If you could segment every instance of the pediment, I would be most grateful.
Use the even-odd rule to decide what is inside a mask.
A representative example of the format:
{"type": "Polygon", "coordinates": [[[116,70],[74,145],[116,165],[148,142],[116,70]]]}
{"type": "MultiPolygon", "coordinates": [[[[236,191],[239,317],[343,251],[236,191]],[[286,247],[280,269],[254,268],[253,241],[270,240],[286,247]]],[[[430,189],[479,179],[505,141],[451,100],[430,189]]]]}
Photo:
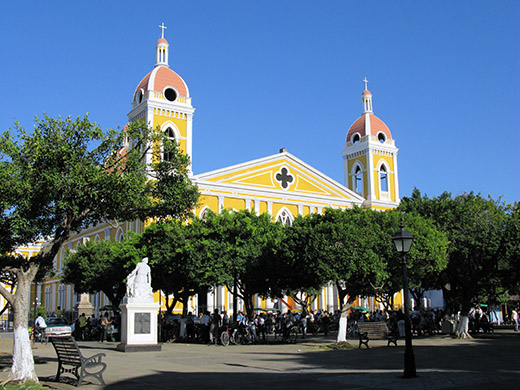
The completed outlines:
{"type": "Polygon", "coordinates": [[[250,189],[269,190],[294,196],[300,195],[343,199],[358,203],[364,202],[364,198],[287,152],[278,154],[194,176],[194,180],[202,186],[204,182],[250,189]]]}

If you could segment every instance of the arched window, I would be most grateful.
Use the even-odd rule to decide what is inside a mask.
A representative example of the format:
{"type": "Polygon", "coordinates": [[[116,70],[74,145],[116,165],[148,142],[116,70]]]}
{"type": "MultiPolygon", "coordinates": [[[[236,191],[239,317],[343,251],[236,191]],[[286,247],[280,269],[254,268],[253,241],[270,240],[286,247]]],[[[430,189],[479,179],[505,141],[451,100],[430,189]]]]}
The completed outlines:
{"type": "Polygon", "coordinates": [[[276,218],[276,222],[280,222],[284,225],[292,226],[293,218],[290,212],[284,206],[278,213],[276,218]]]}
{"type": "MultiPolygon", "coordinates": [[[[175,134],[172,128],[170,127],[168,127],[165,131],[164,133],[167,139],[168,139],[171,141],[175,141],[175,134]]],[[[163,161],[171,161],[173,158],[173,154],[171,150],[168,150],[163,152],[163,161]]]]}
{"type": "Polygon", "coordinates": [[[116,240],[118,241],[122,241],[124,238],[124,233],[122,228],[120,227],[119,227],[116,234],[116,240]]]}
{"type": "Polygon", "coordinates": [[[354,188],[355,192],[361,195],[363,194],[363,174],[362,169],[358,165],[355,170],[354,179],[354,188]]]}
{"type": "Polygon", "coordinates": [[[388,174],[385,165],[381,165],[380,172],[380,190],[383,192],[388,192],[388,174]]]}
{"type": "Polygon", "coordinates": [[[200,219],[205,220],[206,220],[209,213],[208,209],[209,210],[210,210],[209,207],[206,207],[200,212],[199,217],[200,219]]]}

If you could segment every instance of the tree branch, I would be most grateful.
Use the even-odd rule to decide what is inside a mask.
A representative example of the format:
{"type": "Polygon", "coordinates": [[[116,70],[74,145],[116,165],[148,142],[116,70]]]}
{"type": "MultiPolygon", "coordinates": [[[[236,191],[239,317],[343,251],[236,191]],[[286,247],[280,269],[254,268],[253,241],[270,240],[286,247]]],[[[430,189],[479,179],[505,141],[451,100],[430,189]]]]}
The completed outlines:
{"type": "Polygon", "coordinates": [[[0,285],[0,293],[9,303],[12,307],[14,304],[14,295],[10,292],[1,284],[0,285]]]}

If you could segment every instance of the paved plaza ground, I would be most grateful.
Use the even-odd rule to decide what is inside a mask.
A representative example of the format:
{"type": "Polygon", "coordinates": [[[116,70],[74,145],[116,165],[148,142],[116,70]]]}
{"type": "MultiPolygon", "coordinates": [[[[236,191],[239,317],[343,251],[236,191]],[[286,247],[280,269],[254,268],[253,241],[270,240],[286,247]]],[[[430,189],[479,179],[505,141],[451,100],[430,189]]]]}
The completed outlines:
{"type": "MultiPolygon", "coordinates": [[[[404,341],[399,341],[399,347],[387,347],[384,341],[375,340],[370,342],[371,348],[359,350],[355,339],[351,343],[355,348],[348,350],[326,350],[319,346],[334,342],[333,338],[319,336],[300,341],[294,345],[272,344],[222,347],[183,343],[164,344],[161,352],[138,352],[126,353],[115,351],[116,343],[79,342],[85,356],[105,351],[108,368],[104,375],[106,386],[101,386],[92,379],[82,386],[85,390],[112,389],[261,389],[265,390],[290,389],[468,389],[511,389],[520,388],[520,335],[510,330],[499,330],[490,335],[482,335],[470,340],[460,340],[441,335],[425,338],[413,338],[418,377],[413,379],[401,379],[403,367],[404,341]]],[[[36,371],[43,384],[55,389],[72,389],[76,382],[64,376],[59,384],[52,381],[57,369],[57,359],[52,345],[38,344],[33,351],[36,363],[36,371]]],[[[6,380],[9,368],[12,339],[4,337],[0,341],[0,381],[6,380]]]]}

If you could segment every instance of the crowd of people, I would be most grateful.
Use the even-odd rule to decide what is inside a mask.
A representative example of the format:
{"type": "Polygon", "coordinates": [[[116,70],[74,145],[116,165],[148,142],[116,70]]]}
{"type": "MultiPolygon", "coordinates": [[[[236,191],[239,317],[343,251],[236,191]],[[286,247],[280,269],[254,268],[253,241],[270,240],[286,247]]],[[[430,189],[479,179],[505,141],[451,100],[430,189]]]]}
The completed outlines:
{"type": "MultiPolygon", "coordinates": [[[[219,343],[221,333],[226,330],[239,335],[241,339],[251,343],[266,342],[270,335],[282,335],[282,339],[286,338],[290,329],[295,327],[298,337],[304,339],[310,334],[322,333],[327,336],[330,331],[338,329],[340,311],[330,312],[323,310],[289,310],[283,313],[275,309],[256,309],[251,315],[245,315],[243,311],[238,312],[236,321],[225,311],[215,309],[212,313],[205,311],[196,316],[191,312],[186,315],[160,316],[160,341],[165,342],[182,340],[210,344],[219,343]]],[[[72,323],[72,335],[78,340],[115,341],[114,330],[118,325],[118,317],[105,312],[99,319],[94,315],[87,317],[84,313],[72,323]]],[[[349,310],[347,337],[356,337],[358,322],[385,321],[390,332],[403,339],[405,331],[405,316],[401,310],[379,310],[369,311],[363,308],[349,310]]],[[[412,332],[418,336],[429,335],[441,332],[445,321],[458,322],[458,316],[447,316],[442,309],[422,309],[410,310],[412,332]]],[[[479,304],[469,311],[469,332],[492,332],[492,324],[488,314],[479,304]]],[[[514,308],[508,318],[517,333],[519,327],[519,308],[514,308]]],[[[41,332],[46,326],[44,318],[40,315],[35,321],[35,332],[41,332]]]]}
{"type": "MultiPolygon", "coordinates": [[[[235,323],[226,311],[215,309],[211,314],[208,310],[196,316],[190,311],[184,321],[179,314],[169,321],[167,317],[162,319],[162,334],[161,341],[171,341],[184,340],[212,344],[218,343],[220,335],[223,330],[236,329],[240,335],[247,335],[247,340],[254,342],[266,342],[269,335],[284,334],[292,327],[296,327],[299,336],[303,339],[310,333],[321,333],[328,335],[331,330],[337,330],[340,316],[340,310],[330,313],[324,310],[307,311],[303,310],[289,310],[284,313],[268,309],[256,310],[251,316],[239,311],[235,323]]],[[[365,309],[351,309],[348,316],[348,336],[353,337],[357,335],[357,323],[362,322],[383,321],[387,323],[390,333],[404,339],[405,334],[405,316],[401,310],[379,310],[369,311],[365,309]]],[[[412,332],[418,336],[427,336],[442,332],[444,321],[458,322],[458,316],[449,316],[441,309],[422,309],[410,310],[412,332]]],[[[469,312],[469,332],[492,332],[492,324],[487,313],[480,306],[476,306],[469,312]]],[[[519,312],[515,309],[512,315],[512,321],[518,331],[519,312]]]]}
{"type": "Polygon", "coordinates": [[[72,334],[76,340],[83,340],[98,341],[102,342],[107,341],[115,341],[114,332],[114,328],[116,325],[116,317],[111,317],[109,313],[105,311],[105,315],[101,315],[99,319],[94,315],[90,317],[86,317],[85,312],[75,320],[72,326],[72,334]]]}
{"type": "Polygon", "coordinates": [[[241,335],[251,342],[266,342],[268,336],[277,333],[285,334],[286,330],[296,326],[299,334],[304,339],[309,331],[313,333],[322,332],[327,336],[331,328],[335,328],[340,316],[323,310],[305,311],[293,311],[289,310],[285,313],[269,309],[257,310],[249,316],[239,311],[235,322],[225,310],[221,312],[217,308],[212,313],[205,311],[198,316],[188,313],[184,320],[179,315],[165,316],[160,319],[162,341],[174,341],[183,339],[190,341],[211,344],[217,344],[223,330],[234,329],[241,335]],[[183,322],[185,327],[183,330],[183,322]]]}

